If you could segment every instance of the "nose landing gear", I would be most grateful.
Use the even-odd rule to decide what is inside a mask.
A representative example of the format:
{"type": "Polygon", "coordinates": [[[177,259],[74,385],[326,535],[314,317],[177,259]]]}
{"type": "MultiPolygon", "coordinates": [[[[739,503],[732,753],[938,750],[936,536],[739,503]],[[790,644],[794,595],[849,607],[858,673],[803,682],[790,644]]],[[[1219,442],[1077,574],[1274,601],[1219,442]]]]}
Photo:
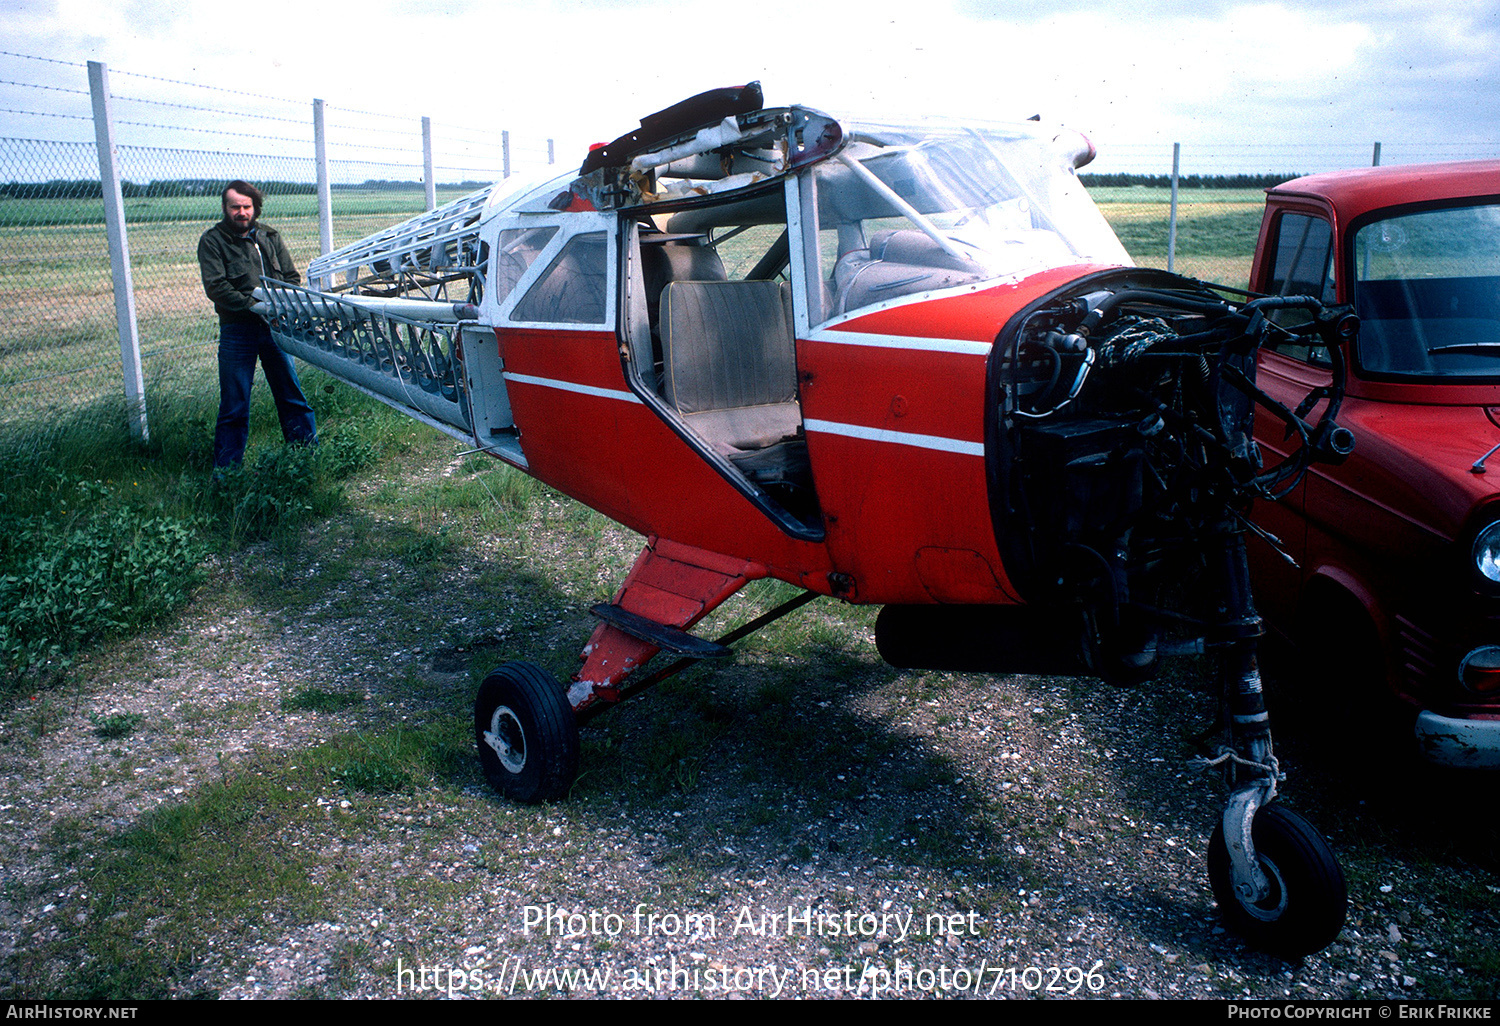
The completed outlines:
{"type": "Polygon", "coordinates": [[[1274,755],[1255,654],[1256,638],[1263,630],[1251,600],[1243,536],[1226,525],[1219,527],[1216,565],[1225,602],[1217,633],[1228,640],[1221,666],[1222,690],[1229,721],[1231,745],[1209,764],[1225,764],[1232,792],[1211,839],[1208,855],[1209,881],[1227,927],[1260,949],[1292,960],[1323,949],[1339,935],[1346,915],[1347,895],[1345,879],[1330,846],[1311,823],[1274,802],[1281,774],[1274,755]]]}
{"type": "Polygon", "coordinates": [[[1210,882],[1226,926],[1260,949],[1293,960],[1322,949],[1337,937],[1344,922],[1347,900],[1345,880],[1331,849],[1318,831],[1300,816],[1273,802],[1256,811],[1250,833],[1255,866],[1266,884],[1258,896],[1231,854],[1222,822],[1214,831],[1207,856],[1210,882]]]}

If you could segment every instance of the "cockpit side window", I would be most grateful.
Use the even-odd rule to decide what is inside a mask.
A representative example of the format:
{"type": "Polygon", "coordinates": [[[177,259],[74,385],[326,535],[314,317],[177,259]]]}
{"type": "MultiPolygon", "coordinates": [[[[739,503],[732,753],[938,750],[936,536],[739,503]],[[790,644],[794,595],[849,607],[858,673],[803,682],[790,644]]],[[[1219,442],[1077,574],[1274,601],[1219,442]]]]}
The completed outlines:
{"type": "Polygon", "coordinates": [[[490,280],[495,303],[502,302],[508,298],[515,287],[558,230],[556,226],[532,227],[508,229],[499,232],[497,249],[490,261],[490,280]]]}
{"type": "Polygon", "coordinates": [[[607,305],[608,257],[605,232],[591,232],[575,236],[566,243],[550,265],[513,310],[510,320],[518,322],[576,324],[605,324],[607,305]]]}

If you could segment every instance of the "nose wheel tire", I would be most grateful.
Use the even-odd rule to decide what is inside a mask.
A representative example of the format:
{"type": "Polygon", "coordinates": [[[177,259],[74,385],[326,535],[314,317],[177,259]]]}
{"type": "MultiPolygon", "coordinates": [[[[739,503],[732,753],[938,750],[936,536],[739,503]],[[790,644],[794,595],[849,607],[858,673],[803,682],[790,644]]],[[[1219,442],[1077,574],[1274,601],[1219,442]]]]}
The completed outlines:
{"type": "Polygon", "coordinates": [[[510,662],[492,671],[481,684],[474,708],[474,729],[480,762],[488,782],[500,793],[516,801],[531,804],[567,797],[576,776],[579,757],[579,738],[575,716],[562,688],[545,670],[527,662],[510,662]]]}
{"type": "Polygon", "coordinates": [[[1319,951],[1338,937],[1346,915],[1347,893],[1344,877],[1333,853],[1320,833],[1300,816],[1274,803],[1258,810],[1250,832],[1259,862],[1270,886],[1269,893],[1260,902],[1249,902],[1236,893],[1230,859],[1221,825],[1216,827],[1207,852],[1210,883],[1227,927],[1258,948],[1291,960],[1319,951]]]}

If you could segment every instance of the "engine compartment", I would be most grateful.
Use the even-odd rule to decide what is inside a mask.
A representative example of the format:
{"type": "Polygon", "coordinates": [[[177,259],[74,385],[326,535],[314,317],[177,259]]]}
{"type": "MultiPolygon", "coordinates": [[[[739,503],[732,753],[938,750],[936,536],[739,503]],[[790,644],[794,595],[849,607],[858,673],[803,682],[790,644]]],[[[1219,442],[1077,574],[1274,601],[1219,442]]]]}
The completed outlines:
{"type": "MultiPolygon", "coordinates": [[[[1049,628],[1014,632],[1037,640],[1023,649],[1062,645],[1067,651],[1053,659],[1061,667],[1081,665],[1107,678],[1129,683],[1153,675],[1164,653],[1210,649],[1261,633],[1239,559],[1222,555],[1230,538],[1241,548],[1250,501],[1285,494],[1314,461],[1337,462],[1352,450],[1353,437],[1335,424],[1344,380],[1340,365],[1333,385],[1289,411],[1255,387],[1255,354],[1261,345],[1294,331],[1331,338],[1358,330],[1353,315],[1305,296],[1241,298],[1200,282],[1149,269],[1120,269],[1089,276],[1038,300],[1013,317],[998,335],[989,366],[986,449],[992,520],[1006,570],[1032,610],[998,616],[1040,618],[1049,628]],[[1256,404],[1264,406],[1302,441],[1288,459],[1267,467],[1251,435],[1256,404]],[[1299,329],[1280,328],[1265,312],[1286,306],[1305,307],[1313,316],[1299,329]],[[1304,419],[1317,400],[1328,400],[1315,422],[1304,419]],[[1227,603],[1224,591],[1242,592],[1242,599],[1227,603]]],[[[1037,665],[1037,652],[1016,651],[1018,665],[1037,665]]]]}

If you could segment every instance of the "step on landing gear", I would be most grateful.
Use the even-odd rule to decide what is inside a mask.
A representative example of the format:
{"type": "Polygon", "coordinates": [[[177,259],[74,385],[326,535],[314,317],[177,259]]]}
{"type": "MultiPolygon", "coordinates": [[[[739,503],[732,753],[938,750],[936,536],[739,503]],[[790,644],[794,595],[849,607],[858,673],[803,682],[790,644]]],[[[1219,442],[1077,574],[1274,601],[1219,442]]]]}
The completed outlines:
{"type": "Polygon", "coordinates": [[[577,775],[580,749],[579,726],[594,716],[703,660],[728,657],[731,644],[819,597],[817,592],[804,591],[713,641],[689,634],[686,629],[750,581],[765,576],[765,568],[652,536],[613,602],[596,604],[590,611],[602,621],[582,652],[582,665],[566,688],[541,667],[528,662],[509,662],[492,671],[481,684],[474,708],[474,731],[480,762],[489,784],[506,797],[529,804],[567,798],[577,775]],[[661,651],[682,657],[647,676],[635,672],[661,651]]]}

